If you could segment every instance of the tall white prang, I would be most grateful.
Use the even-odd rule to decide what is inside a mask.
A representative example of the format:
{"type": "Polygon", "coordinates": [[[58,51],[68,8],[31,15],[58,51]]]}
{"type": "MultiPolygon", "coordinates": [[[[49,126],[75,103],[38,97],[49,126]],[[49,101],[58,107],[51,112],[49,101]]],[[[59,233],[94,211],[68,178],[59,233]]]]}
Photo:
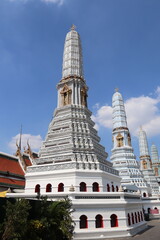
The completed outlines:
{"type": "MultiPolygon", "coordinates": [[[[58,95],[58,103],[52,120],[49,125],[48,132],[39,153],[39,159],[37,159],[37,164],[47,164],[45,163],[54,164],[55,169],[67,168],[80,169],[88,169],[96,171],[101,170],[118,176],[118,171],[114,170],[110,162],[106,160],[108,154],[105,152],[105,148],[100,144],[100,139],[94,127],[95,123],[91,119],[91,113],[87,106],[88,88],[83,75],[82,52],[81,42],[80,37],[76,30],[74,24],[67,34],[65,39],[63,59],[63,63],[62,78],[57,85],[58,95]]],[[[29,171],[33,171],[32,167],[29,171]]]]}
{"type": "MultiPolygon", "coordinates": [[[[66,37],[64,47],[62,77],[57,85],[57,94],[58,96],[57,107],[54,112],[53,117],[49,125],[47,134],[39,153],[39,158],[36,159],[34,165],[28,167],[25,176],[26,179],[25,192],[20,194],[12,193],[8,196],[17,197],[38,198],[45,195],[50,200],[57,201],[68,197],[72,202],[72,208],[76,211],[73,211],[72,216],[75,226],[73,240],[82,240],[101,239],[105,240],[109,238],[131,236],[146,228],[146,224],[144,220],[141,196],[139,192],[125,192],[121,185],[121,178],[111,162],[107,160],[108,155],[104,147],[100,143],[100,138],[94,126],[95,124],[91,118],[92,113],[89,110],[87,105],[88,89],[83,73],[82,52],[80,37],[73,25],[66,37]]],[[[124,147],[120,146],[122,142],[127,145],[127,149],[124,153],[126,159],[126,166],[129,163],[136,172],[132,171],[129,174],[142,176],[138,168],[131,145],[130,137],[127,125],[123,102],[119,97],[121,97],[120,93],[115,93],[119,95],[117,101],[121,103],[120,107],[116,105],[117,112],[121,112],[124,115],[120,122],[115,118],[115,125],[114,136],[119,149],[124,147]],[[120,128],[119,137],[117,128],[120,128]],[[123,124],[124,129],[120,129],[123,124]]]]}
{"type": "Polygon", "coordinates": [[[117,88],[116,91],[113,95],[112,100],[112,106],[113,110],[112,117],[113,122],[112,139],[113,145],[111,159],[114,168],[119,171],[119,173],[122,179],[121,182],[126,191],[139,189],[142,195],[144,194],[148,196],[150,194],[150,190],[149,186],[144,179],[139,164],[136,160],[136,156],[134,155],[134,151],[132,147],[131,141],[131,137],[127,124],[127,120],[125,108],[123,99],[121,93],[120,93],[117,88]]]}
{"type": "Polygon", "coordinates": [[[155,174],[152,168],[152,163],[151,158],[149,152],[147,137],[146,133],[141,127],[139,131],[139,143],[140,159],[141,165],[140,163],[141,169],[142,171],[145,179],[150,186],[151,187],[151,191],[152,195],[156,195],[159,194],[159,185],[155,176],[155,174]]]}

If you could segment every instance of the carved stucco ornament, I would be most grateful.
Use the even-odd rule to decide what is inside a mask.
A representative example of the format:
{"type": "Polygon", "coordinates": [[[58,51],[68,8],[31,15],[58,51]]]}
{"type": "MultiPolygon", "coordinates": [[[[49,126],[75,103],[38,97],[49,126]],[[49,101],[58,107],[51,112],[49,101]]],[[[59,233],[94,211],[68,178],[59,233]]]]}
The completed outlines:
{"type": "Polygon", "coordinates": [[[123,137],[119,132],[116,138],[117,142],[117,147],[122,147],[123,145],[123,137]]]}
{"type": "Polygon", "coordinates": [[[69,105],[67,104],[71,104],[71,95],[72,91],[68,86],[66,83],[60,93],[62,97],[62,106],[69,105]]]}
{"type": "Polygon", "coordinates": [[[82,105],[87,107],[87,97],[88,97],[87,93],[87,89],[88,88],[85,87],[81,88],[81,103],[82,105]]]}

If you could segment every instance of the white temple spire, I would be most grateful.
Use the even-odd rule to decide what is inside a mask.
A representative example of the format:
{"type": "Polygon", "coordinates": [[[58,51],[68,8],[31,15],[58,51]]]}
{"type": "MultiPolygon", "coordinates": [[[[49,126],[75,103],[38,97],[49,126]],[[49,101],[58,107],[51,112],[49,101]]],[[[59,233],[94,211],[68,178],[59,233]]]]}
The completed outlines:
{"type": "Polygon", "coordinates": [[[146,132],[140,126],[139,137],[139,143],[140,157],[140,161],[141,169],[143,173],[145,179],[150,186],[151,187],[151,191],[152,195],[158,194],[159,190],[159,186],[157,180],[155,176],[155,174],[152,168],[152,164],[150,156],[149,151],[148,145],[146,132]]]}
{"type": "Polygon", "coordinates": [[[122,96],[118,91],[118,88],[116,88],[115,91],[116,91],[113,96],[112,99],[112,104],[113,112],[112,116],[113,122],[113,129],[115,129],[121,127],[126,127],[127,129],[127,122],[125,110],[124,103],[122,96]]]}
{"type": "Polygon", "coordinates": [[[68,77],[73,76],[82,77],[83,79],[83,69],[82,50],[80,37],[75,29],[75,25],[72,25],[70,31],[67,33],[64,46],[63,61],[62,75],[62,79],[68,77]]]}
{"type": "Polygon", "coordinates": [[[45,140],[42,145],[37,162],[39,164],[45,164],[47,163],[58,164],[57,168],[65,169],[70,168],[81,169],[87,169],[96,170],[100,169],[106,172],[112,173],[118,176],[118,171],[112,168],[112,164],[108,161],[106,159],[108,155],[105,151],[105,149],[100,143],[100,139],[97,134],[97,132],[94,128],[94,123],[91,119],[91,113],[87,106],[87,92],[88,88],[82,76],[82,59],[80,39],[79,34],[75,30],[75,26],[71,26],[71,30],[66,36],[64,53],[63,64],[63,79],[57,84],[58,96],[58,102],[56,110],[54,112],[54,117],[51,122],[45,140]]]}
{"type": "Polygon", "coordinates": [[[113,164],[113,167],[117,170],[118,170],[120,175],[122,179],[121,182],[122,186],[126,188],[127,189],[134,189],[139,188],[141,192],[141,194],[146,193],[148,194],[148,187],[146,183],[143,178],[142,172],[140,170],[138,162],[136,160],[131,143],[131,138],[128,127],[127,126],[127,121],[125,109],[123,100],[122,95],[118,92],[118,88],[114,90],[116,91],[113,96],[112,101],[113,115],[112,113],[113,124],[112,139],[113,143],[112,154],[110,158],[113,164]],[[139,185],[140,181],[143,184],[139,185]]]}
{"type": "Polygon", "coordinates": [[[140,156],[144,156],[149,155],[149,151],[147,139],[146,132],[141,128],[143,127],[140,127],[139,136],[139,144],[140,156]]]}
{"type": "Polygon", "coordinates": [[[83,74],[82,53],[81,43],[79,34],[75,31],[75,27],[73,24],[70,30],[67,34],[65,40],[64,48],[63,61],[62,78],[60,82],[59,82],[57,86],[58,92],[58,102],[57,107],[60,108],[69,105],[77,105],[87,107],[87,101],[88,93],[87,95],[88,88],[84,79],[83,74]]]}
{"type": "Polygon", "coordinates": [[[157,148],[155,144],[152,144],[151,149],[151,157],[152,163],[158,163],[159,161],[158,149],[157,148]]]}
{"type": "Polygon", "coordinates": [[[152,168],[155,174],[157,180],[160,186],[160,164],[158,150],[155,144],[152,144],[151,149],[151,154],[152,168]]]}

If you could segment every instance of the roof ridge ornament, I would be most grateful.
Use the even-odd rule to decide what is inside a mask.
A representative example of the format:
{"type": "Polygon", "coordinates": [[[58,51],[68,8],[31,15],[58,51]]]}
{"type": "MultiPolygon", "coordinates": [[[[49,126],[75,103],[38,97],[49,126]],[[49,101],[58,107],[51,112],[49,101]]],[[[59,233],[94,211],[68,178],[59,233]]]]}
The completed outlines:
{"type": "Polygon", "coordinates": [[[76,27],[73,23],[70,29],[71,31],[75,31],[76,27]]]}

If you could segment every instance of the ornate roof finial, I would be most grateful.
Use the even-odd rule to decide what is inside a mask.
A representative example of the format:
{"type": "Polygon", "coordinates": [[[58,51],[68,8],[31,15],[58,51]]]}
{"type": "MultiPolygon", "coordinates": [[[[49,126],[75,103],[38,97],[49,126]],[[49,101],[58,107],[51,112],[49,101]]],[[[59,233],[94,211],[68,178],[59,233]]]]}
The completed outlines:
{"type": "Polygon", "coordinates": [[[119,90],[119,88],[115,88],[115,92],[118,92],[119,90]]]}
{"type": "Polygon", "coordinates": [[[73,31],[77,28],[76,27],[73,23],[70,29],[72,31],[73,31]]]}
{"type": "Polygon", "coordinates": [[[32,159],[32,151],[29,143],[29,139],[28,138],[27,143],[28,148],[24,150],[26,151],[23,151],[27,154],[29,154],[32,159]]]}
{"type": "Polygon", "coordinates": [[[20,133],[19,146],[20,151],[21,150],[21,146],[22,142],[21,144],[22,140],[21,142],[22,138],[22,125],[21,123],[20,133]]]}
{"type": "Polygon", "coordinates": [[[21,156],[21,146],[22,145],[18,144],[18,139],[16,142],[17,149],[15,155],[16,156],[22,157],[21,156]]]}
{"type": "Polygon", "coordinates": [[[29,142],[29,138],[27,141],[27,145],[29,149],[30,147],[29,142]]]}

